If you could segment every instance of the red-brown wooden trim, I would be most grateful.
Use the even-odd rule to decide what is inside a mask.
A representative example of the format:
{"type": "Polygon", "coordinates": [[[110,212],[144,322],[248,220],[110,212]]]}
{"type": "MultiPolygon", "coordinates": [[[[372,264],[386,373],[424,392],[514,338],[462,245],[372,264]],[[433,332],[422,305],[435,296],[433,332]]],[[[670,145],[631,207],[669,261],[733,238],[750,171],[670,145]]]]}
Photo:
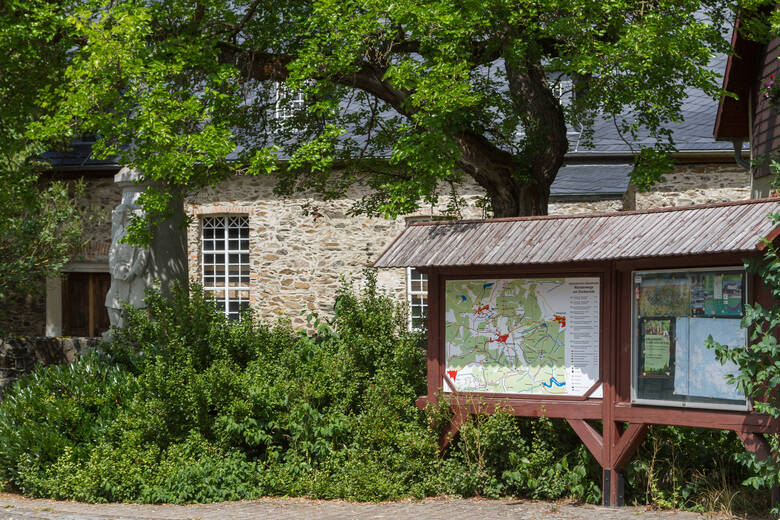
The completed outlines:
{"type": "Polygon", "coordinates": [[[767,433],[776,432],[780,433],[780,425],[768,416],[750,412],[736,411],[724,411],[684,408],[631,405],[630,403],[616,403],[615,408],[615,420],[629,422],[644,422],[650,424],[681,426],[722,429],[738,431],[767,433]]]}
{"type": "Polygon", "coordinates": [[[766,250],[769,244],[773,243],[780,235],[780,225],[774,229],[758,242],[757,249],[762,252],[766,250]]]}
{"type": "Polygon", "coordinates": [[[590,262],[581,264],[537,264],[494,266],[479,266],[478,270],[473,267],[459,266],[437,268],[445,280],[462,280],[492,278],[507,278],[548,277],[552,278],[571,277],[590,277],[607,272],[609,266],[609,262],[590,262]]]}
{"type": "MultiPolygon", "coordinates": [[[[457,394],[444,394],[440,397],[446,400],[454,407],[467,407],[470,413],[494,413],[499,410],[509,410],[515,415],[530,417],[567,418],[597,420],[601,419],[601,400],[592,400],[581,402],[564,402],[547,399],[527,400],[515,400],[496,398],[475,397],[467,393],[461,392],[457,394]]],[[[427,397],[420,397],[417,402],[424,407],[428,401],[427,397]]]]}
{"type": "Polygon", "coordinates": [[[751,452],[755,453],[759,460],[763,460],[771,455],[771,450],[769,445],[765,438],[759,433],[748,432],[736,431],[738,437],[746,449],[751,452]]]}
{"type": "Polygon", "coordinates": [[[427,398],[433,402],[441,384],[441,380],[436,378],[439,372],[440,359],[438,350],[440,338],[439,333],[441,319],[438,301],[438,295],[440,292],[440,279],[437,271],[431,270],[428,275],[428,284],[430,296],[427,323],[428,327],[427,368],[427,398]]]}
{"type": "Polygon", "coordinates": [[[647,431],[647,425],[643,423],[630,423],[624,432],[621,434],[614,451],[614,458],[611,462],[610,466],[614,468],[624,468],[636,452],[646,435],[647,431]]]}
{"type": "Polygon", "coordinates": [[[439,439],[439,445],[442,450],[446,448],[458,432],[460,428],[465,422],[469,415],[467,411],[461,407],[454,407],[453,412],[453,416],[448,428],[439,439]]]}
{"type": "Polygon", "coordinates": [[[747,253],[713,253],[709,254],[690,256],[676,256],[621,260],[615,261],[615,269],[620,272],[628,272],[637,270],[656,269],[680,269],[704,267],[728,267],[743,266],[743,259],[747,256],[751,256],[747,253]]]}
{"type": "Polygon", "coordinates": [[[604,453],[604,447],[602,435],[592,426],[584,420],[580,419],[571,419],[567,418],[568,423],[588,449],[600,465],[604,468],[608,466],[604,453]]]}
{"type": "Polygon", "coordinates": [[[446,373],[446,370],[443,379],[444,381],[450,389],[452,393],[457,393],[458,391],[454,383],[446,373]]]}

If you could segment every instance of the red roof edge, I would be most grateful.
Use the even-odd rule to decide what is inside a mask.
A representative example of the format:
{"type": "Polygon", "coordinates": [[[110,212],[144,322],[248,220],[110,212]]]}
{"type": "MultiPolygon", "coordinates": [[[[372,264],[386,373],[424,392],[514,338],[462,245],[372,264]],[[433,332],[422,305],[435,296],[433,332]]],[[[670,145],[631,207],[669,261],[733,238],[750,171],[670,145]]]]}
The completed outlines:
{"type": "Polygon", "coordinates": [[[750,134],[749,123],[749,98],[752,94],[752,83],[758,75],[758,61],[762,48],[761,44],[745,38],[739,33],[740,25],[740,20],[738,16],[732,34],[732,53],[728,58],[723,80],[723,89],[737,95],[737,100],[731,97],[723,96],[719,103],[713,133],[715,140],[725,140],[740,139],[747,140],[750,134]]]}
{"type": "Polygon", "coordinates": [[[669,212],[676,212],[720,207],[737,206],[752,204],[759,204],[773,202],[780,202],[780,196],[776,197],[762,198],[723,202],[649,209],[647,210],[621,211],[602,213],[585,213],[565,215],[553,215],[497,218],[487,219],[454,220],[438,221],[424,221],[412,223],[407,227],[420,226],[439,226],[467,224],[537,220],[574,219],[583,218],[606,217],[619,217],[627,215],[646,214],[669,212]]]}
{"type": "Polygon", "coordinates": [[[780,226],[776,226],[771,232],[767,234],[767,236],[762,238],[757,245],[758,251],[765,251],[768,247],[769,244],[771,244],[780,237],[780,226]]]}

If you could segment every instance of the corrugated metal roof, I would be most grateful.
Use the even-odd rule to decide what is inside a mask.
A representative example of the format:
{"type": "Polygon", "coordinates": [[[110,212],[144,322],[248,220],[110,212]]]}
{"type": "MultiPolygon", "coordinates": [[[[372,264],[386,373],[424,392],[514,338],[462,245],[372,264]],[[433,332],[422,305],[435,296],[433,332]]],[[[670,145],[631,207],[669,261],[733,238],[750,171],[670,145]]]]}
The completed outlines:
{"type": "Polygon", "coordinates": [[[375,267],[506,265],[575,262],[605,260],[756,251],[762,238],[775,229],[767,215],[780,210],[780,198],[774,198],[646,211],[588,215],[554,216],[462,221],[416,223],[409,226],[386,250],[375,263],[375,267]]]}

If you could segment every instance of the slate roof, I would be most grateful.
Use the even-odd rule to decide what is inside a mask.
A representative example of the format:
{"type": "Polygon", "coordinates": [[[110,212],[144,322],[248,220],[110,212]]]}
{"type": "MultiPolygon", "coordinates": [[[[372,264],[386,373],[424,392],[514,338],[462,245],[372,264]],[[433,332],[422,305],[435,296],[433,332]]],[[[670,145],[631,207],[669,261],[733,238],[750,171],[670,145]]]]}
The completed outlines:
{"type": "Polygon", "coordinates": [[[408,226],[382,254],[373,266],[383,268],[476,266],[560,263],[690,255],[710,255],[720,253],[750,253],[759,250],[762,238],[770,234],[774,238],[777,227],[768,217],[769,213],[780,211],[780,199],[775,198],[672,208],[639,212],[620,212],[607,214],[529,217],[483,220],[415,223],[408,226]]]}
{"type": "Polygon", "coordinates": [[[49,151],[43,154],[43,158],[49,161],[55,170],[70,169],[119,169],[120,166],[115,158],[104,160],[97,160],[92,155],[92,145],[95,141],[77,141],[72,143],[66,150],[53,151],[49,151]]]}
{"type": "MultiPolygon", "coordinates": [[[[596,196],[621,195],[627,188],[630,165],[617,165],[600,162],[595,157],[610,155],[629,155],[642,144],[653,145],[647,136],[640,136],[639,142],[633,143],[633,150],[619,135],[612,119],[599,119],[594,124],[593,144],[586,146],[580,139],[581,132],[576,129],[569,129],[570,150],[567,159],[590,158],[588,164],[568,164],[559,171],[558,176],[551,188],[551,196],[565,196],[587,195],[596,196]]],[[[672,125],[673,137],[680,152],[729,152],[732,148],[731,143],[715,141],[711,134],[717,111],[718,102],[699,91],[690,88],[688,97],[683,106],[684,118],[682,122],[672,125]]],[[[89,142],[81,141],[74,144],[70,150],[62,152],[50,152],[45,155],[55,169],[83,169],[120,168],[115,160],[97,160],[92,157],[89,142]]],[[[717,56],[712,63],[713,70],[721,71],[725,70],[726,56],[717,56]]]]}
{"type": "Polygon", "coordinates": [[[551,187],[551,196],[560,198],[579,196],[584,194],[607,197],[620,197],[626,192],[629,182],[629,175],[634,166],[630,164],[591,163],[587,164],[569,164],[559,169],[557,176],[551,187]]]}

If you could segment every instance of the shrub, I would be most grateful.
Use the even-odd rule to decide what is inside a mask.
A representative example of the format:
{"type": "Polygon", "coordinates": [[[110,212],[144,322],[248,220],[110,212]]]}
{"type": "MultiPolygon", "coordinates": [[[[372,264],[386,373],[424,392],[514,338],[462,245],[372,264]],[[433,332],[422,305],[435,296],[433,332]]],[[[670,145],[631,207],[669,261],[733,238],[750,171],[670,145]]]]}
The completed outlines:
{"type": "MultiPolygon", "coordinates": [[[[519,419],[504,412],[470,417],[445,454],[439,453],[437,440],[451,413],[443,402],[422,412],[413,403],[425,390],[424,354],[420,335],[408,332],[404,310],[378,293],[371,275],[359,295],[346,285],[337,292],[334,319],[326,322],[311,314],[314,334],[295,332],[285,321],[269,324],[245,315],[240,322],[227,320],[196,286],[190,293],[176,290],[170,300],[150,292],[147,310],[129,310],[126,328],[117,332],[103,354],[90,354],[70,366],[41,369],[14,385],[0,404],[0,459],[6,480],[26,494],[84,501],[201,502],[255,498],[267,494],[362,500],[384,500],[445,494],[467,496],[520,496],[538,499],[570,497],[590,502],[600,501],[601,470],[564,421],[519,419]]],[[[713,455],[731,453],[735,446],[733,437],[656,428],[627,473],[628,496],[662,505],[701,507],[696,497],[709,492],[691,469],[717,460],[722,469],[728,462],[713,455]]]]}
{"type": "Polygon", "coordinates": [[[0,462],[7,478],[22,491],[34,495],[41,495],[39,489],[29,477],[36,472],[44,472],[64,455],[67,449],[71,457],[79,458],[88,452],[92,444],[99,442],[106,438],[119,411],[135,395],[137,388],[135,380],[124,370],[111,364],[105,357],[97,354],[89,354],[70,365],[49,367],[45,369],[38,367],[33,373],[18,381],[5,393],[0,410],[0,462]]]}

